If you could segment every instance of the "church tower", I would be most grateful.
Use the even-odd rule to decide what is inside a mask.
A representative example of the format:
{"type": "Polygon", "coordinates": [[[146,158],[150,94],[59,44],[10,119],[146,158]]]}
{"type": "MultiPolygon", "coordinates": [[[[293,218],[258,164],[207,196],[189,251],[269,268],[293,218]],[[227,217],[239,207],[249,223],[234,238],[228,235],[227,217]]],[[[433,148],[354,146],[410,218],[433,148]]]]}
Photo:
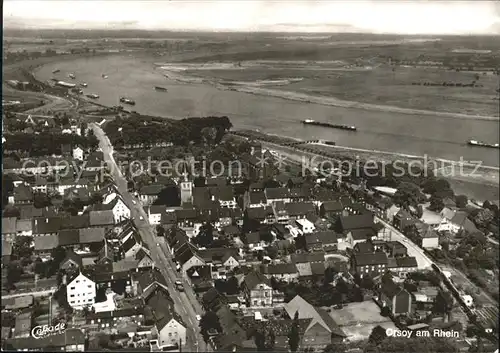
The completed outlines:
{"type": "Polygon", "coordinates": [[[190,178],[187,171],[187,167],[185,163],[183,166],[182,175],[183,176],[180,183],[181,201],[181,205],[183,205],[187,203],[192,203],[192,193],[193,183],[190,178]]]}

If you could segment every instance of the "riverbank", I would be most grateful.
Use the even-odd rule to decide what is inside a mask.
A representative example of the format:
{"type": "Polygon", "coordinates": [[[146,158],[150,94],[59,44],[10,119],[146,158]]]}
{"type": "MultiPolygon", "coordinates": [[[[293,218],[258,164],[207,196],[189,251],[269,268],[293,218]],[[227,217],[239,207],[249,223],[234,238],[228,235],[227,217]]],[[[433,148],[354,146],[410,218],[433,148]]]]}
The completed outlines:
{"type": "Polygon", "coordinates": [[[303,165],[314,166],[324,161],[371,161],[389,164],[394,163],[410,163],[416,166],[437,166],[433,170],[435,175],[443,178],[449,181],[456,194],[465,194],[471,199],[484,201],[485,200],[495,201],[500,199],[500,189],[498,184],[499,176],[499,168],[487,166],[482,166],[469,163],[460,163],[456,161],[427,159],[423,157],[391,152],[352,148],[341,146],[333,146],[322,143],[306,143],[302,140],[275,135],[268,135],[254,131],[234,131],[235,135],[253,139],[262,143],[265,148],[278,152],[281,156],[303,165]],[[303,142],[305,143],[293,146],[287,145],[303,142]]]}
{"type": "MultiPolygon", "coordinates": [[[[498,151],[494,151],[464,146],[464,141],[472,136],[485,140],[497,139],[498,122],[473,119],[461,119],[459,123],[453,125],[453,134],[450,134],[450,123],[452,119],[428,116],[370,112],[354,109],[332,107],[311,103],[294,102],[272,97],[217,89],[211,84],[205,85],[199,82],[183,83],[164,77],[151,67],[152,61],[123,55],[111,58],[80,59],[70,63],[50,65],[34,72],[41,81],[50,76],[53,69],[58,67],[62,71],[75,72],[78,78],[88,83],[91,90],[100,95],[99,104],[103,106],[115,106],[120,96],[133,97],[137,104],[135,108],[141,115],[158,116],[166,116],[168,111],[168,118],[178,119],[191,116],[225,115],[230,117],[235,129],[258,129],[267,135],[287,136],[301,140],[312,139],[334,140],[337,144],[336,149],[345,149],[344,154],[358,155],[363,158],[389,160],[413,157],[426,154],[438,159],[453,161],[456,156],[463,156],[463,160],[492,162],[498,159],[498,151]],[[340,117],[338,123],[347,123],[358,126],[360,130],[356,133],[311,127],[305,127],[299,122],[305,116],[318,120],[330,115],[340,117]],[[168,89],[168,93],[153,93],[155,85],[164,86],[168,89]],[[106,81],[101,78],[101,72],[105,72],[110,76],[106,81]],[[368,150],[362,148],[368,145],[372,148],[368,150]],[[401,151],[396,153],[388,151],[401,151]],[[452,138],[456,141],[447,140],[452,138]]],[[[498,186],[493,187],[494,178],[480,178],[472,180],[460,181],[463,191],[471,184],[472,197],[478,199],[498,199],[498,186]]]]}
{"type": "MultiPolygon", "coordinates": [[[[286,84],[279,85],[275,83],[276,86],[282,86],[280,89],[268,88],[263,84],[249,82],[245,84],[239,84],[225,80],[211,79],[194,75],[185,74],[182,66],[178,65],[170,67],[160,63],[154,64],[159,68],[166,77],[181,83],[185,83],[189,84],[200,83],[210,84],[218,89],[245,93],[263,96],[269,96],[297,102],[312,103],[328,106],[371,111],[397,113],[411,115],[439,116],[444,118],[461,119],[500,121],[500,116],[490,116],[428,110],[407,108],[384,104],[376,104],[366,103],[332,97],[297,92],[286,90],[286,86],[296,81],[302,81],[302,78],[289,79],[286,84]],[[183,72],[182,76],[179,72],[183,72]]],[[[186,70],[191,68],[186,65],[186,70]]]]}

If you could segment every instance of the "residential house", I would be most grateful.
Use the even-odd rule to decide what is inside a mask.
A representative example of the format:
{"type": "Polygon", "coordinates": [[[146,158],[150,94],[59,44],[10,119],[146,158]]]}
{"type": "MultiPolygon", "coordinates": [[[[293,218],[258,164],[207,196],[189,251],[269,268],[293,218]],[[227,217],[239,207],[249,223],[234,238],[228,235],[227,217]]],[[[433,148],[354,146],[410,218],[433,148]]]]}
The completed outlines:
{"type": "Polygon", "coordinates": [[[53,249],[55,249],[59,244],[59,238],[57,234],[48,235],[41,237],[37,237],[33,238],[34,246],[34,253],[40,257],[44,258],[49,257],[53,249]]]}
{"type": "Polygon", "coordinates": [[[9,203],[17,205],[26,205],[33,204],[33,198],[34,196],[32,191],[30,187],[26,185],[22,184],[17,187],[14,188],[13,196],[10,196],[8,199],[9,203]]]}
{"type": "Polygon", "coordinates": [[[84,166],[84,170],[87,171],[96,172],[103,170],[105,167],[104,156],[103,152],[97,151],[93,151],[87,158],[86,163],[84,166]]]}
{"type": "Polygon", "coordinates": [[[407,211],[403,209],[400,209],[395,215],[393,219],[393,226],[399,230],[402,231],[406,230],[408,227],[412,226],[416,223],[416,219],[407,211]]]}
{"type": "Polygon", "coordinates": [[[186,335],[187,327],[180,316],[175,310],[173,301],[168,294],[161,290],[157,290],[148,297],[145,302],[150,307],[156,323],[153,329],[153,337],[156,337],[156,345],[158,348],[173,347],[180,347],[186,345],[186,335]]]}
{"type": "Polygon", "coordinates": [[[143,205],[150,205],[154,203],[158,197],[159,193],[165,188],[164,185],[160,184],[152,184],[150,185],[146,185],[140,188],[139,193],[139,198],[143,205]]]}
{"type": "Polygon", "coordinates": [[[320,207],[320,216],[324,218],[329,218],[338,219],[338,217],[343,216],[348,216],[348,214],[346,210],[345,212],[342,203],[338,200],[335,201],[327,201],[322,203],[320,207]]]}
{"type": "Polygon", "coordinates": [[[33,324],[33,316],[31,312],[26,312],[16,315],[15,320],[14,337],[17,338],[26,338],[30,337],[33,324]]]}
{"type": "Polygon", "coordinates": [[[277,264],[261,265],[260,272],[265,275],[269,279],[274,278],[281,281],[290,282],[297,280],[299,276],[299,273],[295,264],[291,263],[279,263],[277,264]]]}
{"type": "Polygon", "coordinates": [[[417,271],[418,269],[418,265],[417,261],[415,257],[398,257],[397,259],[396,257],[397,268],[397,272],[399,277],[403,277],[407,275],[408,273],[417,271]]]}
{"type": "Polygon", "coordinates": [[[244,207],[245,211],[248,208],[263,207],[267,205],[267,199],[265,193],[262,191],[246,191],[244,197],[244,207]]]}
{"type": "Polygon", "coordinates": [[[219,203],[221,208],[235,208],[238,206],[237,205],[232,186],[219,186],[215,188],[211,188],[211,192],[219,203]]]}
{"type": "Polygon", "coordinates": [[[84,150],[79,146],[77,146],[73,148],[72,153],[73,159],[81,161],[85,160],[84,159],[84,150]]]}
{"type": "Polygon", "coordinates": [[[192,244],[188,242],[182,245],[175,253],[175,260],[179,266],[181,272],[185,277],[186,271],[193,267],[206,265],[206,264],[202,257],[198,254],[198,249],[192,244]]]}
{"type": "MultiPolygon", "coordinates": [[[[161,205],[154,205],[150,206],[145,206],[144,209],[145,212],[148,216],[148,220],[151,225],[157,225],[161,224],[162,214],[167,212],[166,207],[167,206],[161,205]]],[[[175,213],[172,211],[171,213],[175,216],[175,213]]]]}
{"type": "Polygon", "coordinates": [[[289,218],[295,220],[304,219],[309,216],[316,215],[316,209],[315,205],[311,202],[291,202],[285,204],[285,209],[288,214],[289,218]]]}
{"type": "Polygon", "coordinates": [[[87,324],[93,325],[97,324],[101,329],[111,328],[111,329],[119,325],[121,326],[129,324],[134,324],[138,326],[142,326],[144,324],[145,314],[144,306],[135,306],[133,307],[129,307],[119,308],[115,310],[110,311],[96,312],[92,312],[87,315],[87,324]]]}
{"type": "Polygon", "coordinates": [[[211,311],[215,312],[227,304],[227,297],[219,292],[215,287],[210,288],[202,297],[201,302],[202,306],[205,311],[211,311]]]}
{"type": "Polygon", "coordinates": [[[298,314],[299,319],[312,319],[306,328],[301,340],[301,350],[310,349],[316,350],[325,348],[326,346],[336,342],[342,342],[346,339],[346,335],[327,311],[321,308],[314,307],[298,295],[284,305],[285,310],[288,316],[292,319],[298,314]]]}
{"type": "Polygon", "coordinates": [[[315,224],[310,221],[307,219],[297,219],[295,222],[302,233],[303,234],[308,234],[313,233],[316,229],[315,224]]]}
{"type": "Polygon", "coordinates": [[[43,217],[39,218],[34,218],[32,222],[33,226],[32,225],[33,233],[33,237],[52,235],[57,235],[62,226],[63,220],[61,217],[43,217]]]}
{"type": "Polygon", "coordinates": [[[242,238],[243,238],[243,242],[247,245],[250,251],[256,251],[265,249],[268,245],[266,241],[264,240],[262,235],[260,231],[255,231],[257,232],[252,232],[244,234],[242,238]]]}
{"type": "Polygon", "coordinates": [[[212,279],[226,279],[228,272],[230,272],[240,265],[241,257],[237,248],[210,248],[203,250],[199,250],[198,253],[205,263],[211,267],[212,279]]]}
{"type": "Polygon", "coordinates": [[[396,284],[389,278],[383,278],[383,282],[379,291],[379,300],[382,306],[389,307],[391,314],[395,316],[401,315],[410,314],[412,309],[412,296],[407,290],[400,286],[396,284]]]}
{"type": "Polygon", "coordinates": [[[304,202],[309,201],[312,197],[312,195],[310,189],[305,187],[297,187],[295,188],[290,188],[289,190],[290,196],[290,200],[292,203],[295,202],[304,202]]]}
{"type": "Polygon", "coordinates": [[[271,206],[273,210],[275,218],[277,223],[282,224],[288,224],[290,220],[290,217],[288,211],[287,213],[286,204],[283,202],[276,202],[271,205],[271,206]]]}
{"type": "Polygon", "coordinates": [[[271,224],[275,222],[275,216],[273,210],[271,206],[266,206],[264,207],[247,208],[245,212],[245,222],[248,222],[250,224],[271,224]]]}
{"type": "Polygon", "coordinates": [[[290,192],[288,188],[266,188],[264,191],[266,198],[267,201],[267,205],[271,205],[274,201],[275,202],[281,201],[286,203],[291,201],[291,197],[290,192]]]}
{"type": "Polygon", "coordinates": [[[82,257],[74,252],[74,251],[70,249],[66,251],[66,256],[63,260],[60,265],[60,269],[64,270],[67,272],[72,269],[81,270],[83,267],[82,257]]]}
{"type": "Polygon", "coordinates": [[[356,229],[352,230],[347,233],[346,240],[350,247],[354,248],[357,244],[366,242],[367,240],[374,239],[376,236],[371,228],[363,228],[361,229],[356,229]]]}
{"type": "Polygon", "coordinates": [[[99,227],[100,228],[95,227],[97,228],[85,228],[79,229],[79,241],[80,247],[89,247],[89,246],[97,244],[102,243],[105,237],[105,228],[99,227]]]}
{"type": "Polygon", "coordinates": [[[307,249],[311,251],[323,251],[327,252],[336,251],[338,247],[338,241],[337,234],[333,231],[322,231],[318,232],[315,232],[311,234],[307,234],[305,237],[307,249]]]}
{"type": "Polygon", "coordinates": [[[85,307],[90,307],[95,303],[96,291],[96,283],[92,280],[84,275],[80,272],[73,279],[69,280],[66,288],[67,292],[67,297],[68,303],[73,309],[77,310],[81,310],[85,307]]]}
{"type": "Polygon", "coordinates": [[[423,287],[419,288],[417,292],[412,293],[413,297],[413,301],[415,304],[415,310],[431,311],[433,307],[437,297],[439,293],[439,287],[429,286],[431,287],[423,287]]]}
{"type": "Polygon", "coordinates": [[[175,216],[177,220],[177,225],[180,229],[184,230],[189,237],[195,236],[195,224],[198,220],[198,211],[194,208],[184,208],[182,209],[175,210],[175,216]]]}
{"type": "Polygon", "coordinates": [[[299,277],[309,277],[313,275],[312,270],[312,266],[322,265],[324,269],[325,253],[319,251],[317,252],[296,254],[292,254],[290,257],[292,263],[294,263],[299,273],[299,277]]]}
{"type": "MultiPolygon", "coordinates": [[[[110,202],[92,206],[92,211],[112,211],[114,222],[116,224],[127,219],[130,219],[130,209],[125,203],[121,196],[116,195],[110,202]]],[[[103,201],[106,202],[107,200],[103,201]]]]}
{"type": "Polygon", "coordinates": [[[376,252],[371,254],[361,253],[354,253],[351,257],[351,271],[358,273],[360,277],[367,276],[373,277],[382,274],[386,272],[387,268],[388,260],[387,255],[383,252],[376,252]]]}
{"type": "Polygon", "coordinates": [[[431,226],[426,224],[422,222],[418,222],[415,224],[416,232],[416,239],[411,239],[416,242],[416,244],[425,249],[434,249],[439,248],[439,237],[437,233],[431,226]]]}
{"type": "Polygon", "coordinates": [[[444,231],[448,231],[456,235],[460,231],[464,231],[470,234],[473,234],[478,232],[477,228],[471,220],[467,217],[467,213],[464,211],[460,211],[452,210],[448,208],[444,208],[441,212],[442,220],[440,225],[435,229],[439,232],[444,231]]]}
{"type": "Polygon", "coordinates": [[[248,274],[245,277],[242,284],[242,287],[244,291],[247,302],[247,306],[253,308],[258,308],[273,307],[273,290],[268,279],[262,274],[259,272],[253,271],[248,274]]]}
{"type": "Polygon", "coordinates": [[[385,245],[386,251],[390,257],[405,257],[409,254],[408,253],[406,246],[401,243],[402,242],[394,241],[389,241],[385,243],[385,245]]]}
{"type": "Polygon", "coordinates": [[[110,227],[114,225],[115,223],[115,214],[114,214],[112,209],[106,209],[104,210],[90,210],[89,213],[90,226],[93,227],[110,227]]]}
{"type": "Polygon", "coordinates": [[[368,229],[373,230],[374,218],[373,214],[369,212],[370,213],[366,213],[359,215],[355,215],[343,216],[339,217],[337,225],[337,231],[340,233],[346,234],[350,231],[362,229],[368,229]]]}

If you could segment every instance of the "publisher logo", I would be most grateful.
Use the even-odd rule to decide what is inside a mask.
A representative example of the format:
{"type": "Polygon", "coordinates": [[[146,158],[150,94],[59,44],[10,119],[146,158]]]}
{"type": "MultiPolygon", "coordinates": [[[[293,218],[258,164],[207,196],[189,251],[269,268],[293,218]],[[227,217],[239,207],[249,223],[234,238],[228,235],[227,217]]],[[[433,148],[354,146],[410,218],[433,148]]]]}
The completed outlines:
{"type": "Polygon", "coordinates": [[[53,335],[61,333],[66,329],[66,324],[64,323],[59,323],[55,326],[51,325],[40,325],[33,328],[31,332],[32,337],[36,339],[44,338],[53,335]]]}

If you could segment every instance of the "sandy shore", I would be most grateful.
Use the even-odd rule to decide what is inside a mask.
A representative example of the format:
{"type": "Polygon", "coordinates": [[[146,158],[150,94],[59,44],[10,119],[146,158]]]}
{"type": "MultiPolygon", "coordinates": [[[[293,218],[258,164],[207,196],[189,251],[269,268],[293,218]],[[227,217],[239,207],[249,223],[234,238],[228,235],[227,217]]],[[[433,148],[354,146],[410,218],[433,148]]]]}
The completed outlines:
{"type": "Polygon", "coordinates": [[[277,89],[267,88],[265,82],[261,83],[243,84],[243,82],[225,82],[222,80],[203,78],[196,76],[183,74],[180,65],[171,71],[167,65],[155,64],[167,78],[174,80],[181,83],[207,83],[212,85],[221,90],[231,90],[239,92],[265,96],[270,96],[294,101],[318,104],[343,108],[347,108],[396,113],[415,115],[416,114],[434,116],[449,118],[499,121],[500,117],[496,116],[487,116],[425,110],[406,108],[388,105],[383,105],[344,100],[333,97],[320,96],[277,89]]]}

